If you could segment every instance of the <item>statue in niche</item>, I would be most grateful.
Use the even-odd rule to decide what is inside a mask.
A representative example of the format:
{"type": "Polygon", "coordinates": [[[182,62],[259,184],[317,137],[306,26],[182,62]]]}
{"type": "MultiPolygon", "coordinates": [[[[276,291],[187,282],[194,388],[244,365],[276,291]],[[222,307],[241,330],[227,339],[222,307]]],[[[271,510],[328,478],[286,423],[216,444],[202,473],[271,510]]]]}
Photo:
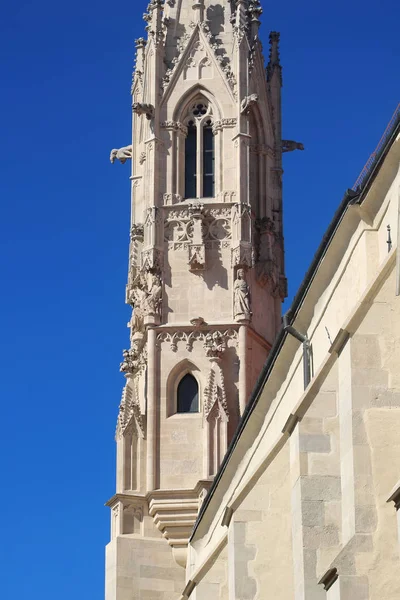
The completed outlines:
{"type": "Polygon", "coordinates": [[[158,314],[161,306],[162,294],[161,278],[155,273],[149,275],[149,279],[146,292],[146,296],[143,302],[143,307],[142,305],[143,312],[147,315],[151,315],[158,314]]]}
{"type": "Polygon", "coordinates": [[[133,283],[131,291],[129,295],[129,302],[133,307],[133,314],[131,324],[131,331],[133,335],[135,331],[144,331],[144,317],[146,316],[159,314],[161,308],[162,298],[162,289],[161,280],[158,274],[152,273],[143,274],[142,272],[133,283]]]}
{"type": "Polygon", "coordinates": [[[132,145],[128,145],[130,146],[123,147],[119,149],[113,149],[110,154],[110,161],[113,165],[116,160],[117,160],[121,162],[121,164],[123,164],[128,160],[132,159],[132,155],[133,149],[132,145]]]}
{"type": "Polygon", "coordinates": [[[236,320],[250,320],[252,315],[251,311],[250,302],[250,290],[245,278],[245,271],[242,269],[238,269],[236,279],[234,285],[234,316],[236,320]]]}

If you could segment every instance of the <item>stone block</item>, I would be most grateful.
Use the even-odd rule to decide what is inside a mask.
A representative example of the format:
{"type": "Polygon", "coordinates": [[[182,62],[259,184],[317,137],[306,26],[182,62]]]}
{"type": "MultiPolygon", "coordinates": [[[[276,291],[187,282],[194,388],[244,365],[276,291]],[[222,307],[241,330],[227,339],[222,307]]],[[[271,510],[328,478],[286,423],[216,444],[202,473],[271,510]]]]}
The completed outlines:
{"type": "Polygon", "coordinates": [[[301,452],[316,453],[329,453],[331,449],[330,441],[330,437],[326,435],[311,435],[300,435],[300,448],[301,452]]]}
{"type": "Polygon", "coordinates": [[[251,510],[244,510],[238,509],[235,513],[235,514],[234,518],[236,523],[239,522],[244,522],[246,523],[255,521],[257,522],[261,522],[262,520],[262,513],[261,511],[251,510]]]}
{"type": "Polygon", "coordinates": [[[333,454],[325,455],[310,454],[308,458],[308,463],[309,467],[308,472],[310,476],[330,476],[339,477],[341,473],[340,465],[339,461],[339,457],[333,454]]]}
{"type": "Polygon", "coordinates": [[[144,578],[140,577],[140,589],[142,590],[153,591],[157,592],[158,591],[174,591],[174,584],[172,580],[167,581],[167,580],[162,579],[148,578],[144,578]]]}
{"type": "Polygon", "coordinates": [[[324,502],[325,514],[325,525],[335,527],[340,531],[342,522],[342,507],[340,501],[334,501],[330,502],[324,502]]]}
{"type": "Polygon", "coordinates": [[[317,418],[324,419],[322,418],[332,417],[336,416],[337,412],[337,408],[336,391],[330,391],[328,392],[320,392],[316,397],[311,405],[307,411],[306,416],[308,418],[317,418]]]}
{"type": "Polygon", "coordinates": [[[388,372],[380,368],[352,367],[352,381],[354,386],[388,386],[388,372]]]}
{"type": "Polygon", "coordinates": [[[302,522],[304,526],[310,527],[319,526],[323,526],[325,521],[325,516],[324,503],[321,501],[303,501],[301,506],[302,510],[302,522]]]}
{"type": "Polygon", "coordinates": [[[369,592],[368,577],[344,577],[340,576],[340,580],[341,600],[369,600],[369,592]]]}
{"type": "Polygon", "coordinates": [[[375,531],[377,526],[377,513],[375,505],[366,505],[362,506],[356,506],[355,511],[355,525],[357,533],[371,533],[375,531]]]}
{"type": "Polygon", "coordinates": [[[307,548],[316,550],[320,548],[326,547],[337,546],[339,542],[339,538],[338,531],[336,527],[324,526],[320,527],[314,526],[316,527],[303,527],[303,534],[304,546],[307,548]]]}
{"type": "Polygon", "coordinates": [[[313,501],[324,500],[322,501],[339,499],[341,492],[341,485],[339,477],[325,476],[308,476],[301,478],[301,490],[302,500],[309,500],[313,501]]]}
{"type": "Polygon", "coordinates": [[[318,434],[323,435],[323,424],[324,422],[322,418],[311,418],[306,416],[302,420],[299,426],[301,436],[311,434],[318,434]]]}

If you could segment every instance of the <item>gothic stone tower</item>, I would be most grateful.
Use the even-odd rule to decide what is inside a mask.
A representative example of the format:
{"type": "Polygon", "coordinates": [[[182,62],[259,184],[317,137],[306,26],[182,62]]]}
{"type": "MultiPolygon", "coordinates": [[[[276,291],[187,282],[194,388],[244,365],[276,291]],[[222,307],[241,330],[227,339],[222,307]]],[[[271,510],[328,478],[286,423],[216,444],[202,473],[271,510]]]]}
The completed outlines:
{"type": "Polygon", "coordinates": [[[132,160],[132,206],[131,237],[126,301],[133,309],[130,330],[130,347],[120,368],[126,378],[117,425],[117,491],[109,503],[112,516],[112,539],[107,549],[107,600],[131,600],[135,598],[173,598],[174,583],[183,581],[187,542],[200,505],[221,462],[280,325],[282,300],[287,290],[284,269],[282,223],[282,153],[291,145],[281,140],[281,70],[278,50],[279,34],[271,33],[270,61],[266,70],[258,33],[261,8],[257,0],[152,0],[145,15],[147,38],[137,40],[137,56],[132,91],[133,127],[132,144],[111,153],[111,162],[132,160]]]}

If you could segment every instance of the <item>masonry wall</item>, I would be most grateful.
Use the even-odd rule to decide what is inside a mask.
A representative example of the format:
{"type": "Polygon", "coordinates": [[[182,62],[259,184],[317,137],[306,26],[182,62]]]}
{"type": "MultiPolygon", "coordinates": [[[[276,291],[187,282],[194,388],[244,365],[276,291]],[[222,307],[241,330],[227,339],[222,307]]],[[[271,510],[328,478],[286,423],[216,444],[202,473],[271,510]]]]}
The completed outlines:
{"type": "Polygon", "coordinates": [[[192,580],[201,579],[202,569],[218,544],[225,538],[231,551],[229,564],[237,565],[237,582],[230,580],[229,598],[241,598],[234,587],[247,580],[247,598],[290,598],[302,600],[393,600],[400,595],[400,565],[398,523],[393,505],[387,501],[400,477],[400,297],[396,296],[398,269],[396,263],[397,219],[400,196],[400,137],[395,143],[361,206],[350,206],[339,226],[293,324],[298,331],[306,333],[311,344],[311,383],[304,390],[302,346],[292,336],[286,338],[271,368],[270,374],[230,456],[191,542],[196,560],[186,569],[192,580]],[[279,491],[279,512],[275,515],[263,509],[269,498],[266,483],[267,478],[279,491]],[[273,545],[265,538],[264,517],[272,519],[273,545]],[[270,554],[271,546],[280,558],[278,567],[270,554]],[[226,510],[234,511],[230,524],[226,527],[226,510]],[[284,522],[292,527],[289,540],[284,522]],[[388,225],[390,229],[392,245],[388,244],[388,225]],[[282,552],[282,538],[286,541],[282,552]]]}

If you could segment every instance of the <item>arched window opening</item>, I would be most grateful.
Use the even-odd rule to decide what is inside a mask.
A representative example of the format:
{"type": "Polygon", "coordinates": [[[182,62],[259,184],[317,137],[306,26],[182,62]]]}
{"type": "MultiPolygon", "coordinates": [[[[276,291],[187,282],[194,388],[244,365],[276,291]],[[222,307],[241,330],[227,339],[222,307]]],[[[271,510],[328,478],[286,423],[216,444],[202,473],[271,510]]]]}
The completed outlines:
{"type": "Polygon", "coordinates": [[[197,192],[196,178],[197,172],[197,129],[194,121],[193,120],[188,123],[188,134],[186,139],[185,152],[185,197],[190,198],[196,198],[197,192]]]}
{"type": "Polygon", "coordinates": [[[185,145],[185,183],[184,198],[214,197],[215,191],[215,148],[212,115],[212,109],[208,102],[204,99],[200,97],[190,108],[189,113],[185,122],[188,130],[185,145]]]}
{"type": "Polygon", "coordinates": [[[214,151],[214,137],[211,120],[207,120],[203,129],[203,197],[213,197],[215,184],[214,179],[215,152],[214,151]]]}
{"type": "Polygon", "coordinates": [[[181,380],[178,386],[177,393],[177,413],[194,413],[199,412],[199,390],[197,381],[194,376],[190,374],[186,374],[181,380]]]}

